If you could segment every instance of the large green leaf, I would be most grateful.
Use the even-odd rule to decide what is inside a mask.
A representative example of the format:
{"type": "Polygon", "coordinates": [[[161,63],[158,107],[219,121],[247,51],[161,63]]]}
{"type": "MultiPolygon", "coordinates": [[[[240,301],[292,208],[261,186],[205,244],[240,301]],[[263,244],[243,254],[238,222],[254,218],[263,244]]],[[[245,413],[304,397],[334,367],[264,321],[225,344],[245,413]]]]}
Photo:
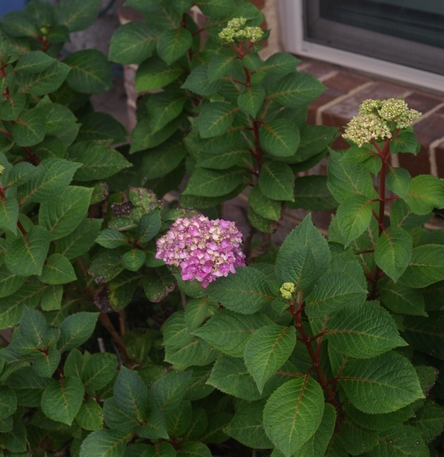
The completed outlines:
{"type": "Polygon", "coordinates": [[[294,192],[295,202],[289,202],[288,207],[293,208],[302,208],[308,210],[321,211],[334,209],[337,205],[329,191],[327,184],[327,176],[310,175],[312,176],[306,176],[298,177],[295,181],[294,192]]]}
{"type": "Polygon", "coordinates": [[[235,313],[224,308],[216,314],[204,325],[192,333],[206,341],[218,350],[233,357],[242,357],[244,352],[245,346],[248,340],[255,331],[264,326],[271,324],[271,320],[263,314],[258,313],[246,315],[235,313]]]}
{"type": "Polygon", "coordinates": [[[268,73],[276,75],[283,76],[295,70],[296,66],[300,61],[296,58],[290,54],[281,52],[277,52],[270,56],[266,61],[261,63],[260,70],[268,73]]]}
{"type": "Polygon", "coordinates": [[[296,332],[294,327],[286,327],[275,324],[271,324],[258,329],[251,336],[248,340],[245,347],[244,356],[245,363],[250,373],[253,377],[257,385],[259,392],[262,393],[265,384],[275,372],[287,361],[295,346],[296,342],[296,332]]]}
{"type": "Polygon", "coordinates": [[[141,63],[153,53],[156,47],[157,36],[147,24],[140,22],[132,22],[122,25],[115,31],[111,39],[109,51],[109,60],[125,65],[141,63]]]}
{"type": "Polygon", "coordinates": [[[11,130],[12,136],[17,145],[25,147],[26,146],[32,146],[42,141],[45,135],[46,129],[46,120],[43,112],[38,107],[24,111],[22,111],[20,115],[16,120],[11,130]]]}
{"type": "Polygon", "coordinates": [[[444,361],[444,329],[442,312],[431,312],[428,318],[415,316],[408,316],[404,318],[404,331],[403,336],[410,346],[416,350],[423,352],[444,361]]]}
{"type": "Polygon", "coordinates": [[[106,399],[104,403],[103,410],[103,418],[106,424],[110,429],[128,433],[135,433],[135,432],[140,424],[138,420],[126,411],[120,407],[116,401],[115,397],[111,397],[106,399]]]}
{"type": "Polygon", "coordinates": [[[71,158],[82,165],[76,172],[75,177],[75,181],[90,181],[104,179],[113,175],[125,168],[131,167],[133,165],[125,159],[121,153],[111,148],[101,140],[95,141],[83,141],[75,143],[70,149],[69,153],[71,158]]]}
{"type": "Polygon", "coordinates": [[[409,187],[410,183],[410,173],[405,169],[401,168],[391,167],[387,175],[387,179],[386,184],[388,189],[392,191],[397,195],[404,199],[407,197],[409,187]]]}
{"type": "Polygon", "coordinates": [[[175,91],[171,90],[168,91],[151,94],[146,104],[147,111],[149,122],[148,127],[153,133],[157,132],[180,114],[187,99],[186,94],[182,91],[175,91]]]}
{"type": "Polygon", "coordinates": [[[408,423],[420,431],[424,440],[426,441],[432,440],[442,434],[444,423],[444,411],[442,406],[427,399],[425,403],[416,413],[416,416],[408,423]]]}
{"type": "Polygon", "coordinates": [[[413,248],[411,258],[407,268],[404,273],[400,278],[401,283],[414,288],[423,288],[440,281],[444,279],[444,264],[442,261],[444,254],[444,245],[436,244],[427,244],[413,248]]]}
{"type": "Polygon", "coordinates": [[[76,138],[76,142],[96,140],[112,140],[111,144],[124,143],[127,141],[127,136],[128,134],[125,128],[114,117],[107,113],[101,112],[93,112],[81,118],[81,127],[77,137],[76,138]]]}
{"type": "MultiPolygon", "coordinates": [[[[259,110],[262,106],[265,95],[265,91],[262,86],[250,86],[241,94],[239,96],[237,100],[238,106],[245,112],[254,118],[257,116],[259,110]]],[[[271,130],[270,134],[273,134],[273,126],[267,125],[266,131],[271,130]]],[[[277,155],[285,155],[282,153],[280,154],[274,154],[277,155]]],[[[267,149],[263,143],[262,144],[266,150],[267,149]]],[[[268,132],[264,135],[268,136],[268,132]]],[[[260,132],[263,130],[261,127],[260,132]]]]}
{"type": "Polygon", "coordinates": [[[371,359],[349,359],[340,374],[339,381],[350,401],[358,409],[369,414],[394,412],[418,399],[424,398],[415,369],[407,359],[394,352],[387,352],[371,359]]]}
{"type": "Polygon", "coordinates": [[[252,314],[260,310],[266,304],[272,301],[268,287],[265,280],[265,275],[258,270],[251,267],[238,267],[235,274],[220,278],[208,286],[207,293],[213,298],[219,301],[227,309],[243,314],[252,314]]]}
{"type": "Polygon", "coordinates": [[[185,82],[181,88],[189,90],[199,95],[206,96],[212,95],[218,91],[222,83],[218,80],[212,81],[209,80],[209,70],[207,65],[199,65],[189,74],[185,82]]]}
{"type": "Polygon", "coordinates": [[[303,222],[288,235],[280,248],[276,261],[276,274],[282,282],[292,282],[296,284],[300,284],[300,288],[308,287],[315,280],[326,270],[330,260],[330,253],[327,242],[318,230],[314,226],[311,219],[311,214],[304,218],[303,222]]]}
{"type": "Polygon", "coordinates": [[[343,156],[343,152],[330,150],[330,155],[328,167],[328,187],[335,200],[341,203],[347,199],[358,195],[368,197],[368,199],[377,198],[376,190],[374,190],[372,178],[370,172],[361,164],[350,164],[340,160],[343,156]]]}
{"type": "Polygon", "coordinates": [[[272,161],[263,162],[259,175],[258,184],[260,189],[265,196],[273,200],[294,201],[294,194],[293,190],[294,180],[294,174],[288,165],[280,162],[272,161]]]}
{"type": "Polygon", "coordinates": [[[82,221],[86,215],[89,207],[92,193],[92,189],[75,186],[69,186],[57,196],[50,200],[46,200],[41,204],[39,214],[39,221],[40,225],[47,229],[50,235],[51,240],[56,240],[65,237],[74,231],[82,221]]]}
{"type": "Polygon", "coordinates": [[[440,209],[444,207],[444,180],[430,175],[420,175],[411,179],[407,196],[407,204],[412,212],[419,215],[426,215],[436,208],[440,209]]]}
{"type": "Polygon", "coordinates": [[[16,64],[14,68],[15,72],[20,71],[24,71],[33,73],[40,72],[48,68],[48,67],[56,60],[45,53],[41,51],[32,51],[20,57],[16,64]]]}
{"type": "Polygon", "coordinates": [[[73,32],[86,29],[94,22],[100,10],[101,4],[100,0],[78,0],[74,3],[69,0],[62,0],[57,4],[56,17],[57,23],[66,26],[70,32],[73,32]]]}
{"type": "MultiPolygon", "coordinates": [[[[215,55],[209,62],[208,65],[208,78],[209,82],[213,82],[223,77],[229,73],[235,62],[235,57],[230,53],[224,54],[215,55]]],[[[243,109],[240,104],[238,105],[243,109]]]]}
{"type": "Polygon", "coordinates": [[[0,119],[3,121],[15,121],[19,116],[26,104],[27,98],[26,94],[19,92],[11,95],[0,103],[0,119]]]}
{"type": "Polygon", "coordinates": [[[399,226],[393,226],[385,230],[381,235],[377,241],[374,254],[375,262],[395,283],[405,271],[411,258],[412,252],[412,238],[410,234],[399,226]]]}
{"type": "Polygon", "coordinates": [[[89,397],[83,402],[79,411],[76,416],[76,421],[83,429],[93,431],[102,428],[103,422],[103,412],[102,408],[93,398],[89,397]]]}
{"type": "Polygon", "coordinates": [[[54,61],[49,67],[42,71],[37,73],[25,72],[18,72],[16,79],[18,84],[19,91],[39,96],[42,96],[54,92],[62,85],[71,69],[68,65],[57,61],[54,61]]]}
{"type": "Polygon", "coordinates": [[[399,336],[395,322],[387,311],[375,303],[367,302],[364,305],[354,306],[343,309],[336,314],[330,317],[324,330],[324,333],[333,347],[340,352],[354,358],[372,358],[393,348],[406,345],[406,342],[399,336]]]}
{"type": "Polygon", "coordinates": [[[291,157],[296,153],[300,140],[300,135],[299,130],[293,121],[286,119],[277,119],[268,123],[263,123],[259,130],[259,136],[262,148],[268,153],[273,156],[280,157],[291,157]]]}
{"type": "Polygon", "coordinates": [[[90,356],[85,362],[82,368],[81,375],[81,379],[87,393],[91,394],[95,391],[103,388],[115,377],[117,361],[115,355],[110,353],[97,353],[90,356]]]}
{"type": "Polygon", "coordinates": [[[193,38],[191,33],[187,28],[181,27],[177,27],[179,28],[166,30],[159,36],[157,43],[157,52],[164,62],[170,65],[177,61],[181,57],[186,54],[191,47],[193,38]]]}
{"type": "Polygon", "coordinates": [[[55,421],[65,423],[63,424],[71,425],[80,408],[83,401],[84,389],[82,382],[78,379],[74,377],[64,377],[57,381],[52,379],[43,392],[41,404],[43,413],[49,418],[55,421]]]}
{"type": "Polygon", "coordinates": [[[273,445],[266,435],[263,424],[262,414],[265,402],[261,401],[248,404],[241,408],[238,411],[231,422],[224,430],[228,435],[243,444],[252,448],[259,449],[271,449],[273,445]]]}
{"type": "Polygon", "coordinates": [[[306,299],[306,303],[305,310],[308,316],[313,317],[324,317],[328,314],[336,312],[345,307],[362,304],[365,300],[367,296],[367,290],[354,280],[353,276],[342,272],[328,272],[320,278],[314,286],[312,291],[306,299]]]}
{"type": "Polygon", "coordinates": [[[22,276],[36,275],[40,275],[49,249],[50,235],[46,229],[40,226],[33,226],[31,230],[25,236],[20,233],[16,238],[9,242],[5,258],[5,262],[6,266],[11,273],[22,276]]]}
{"type": "Polygon", "coordinates": [[[154,382],[151,389],[151,406],[164,412],[172,412],[177,408],[185,396],[188,385],[191,378],[191,371],[182,372],[169,373],[154,382]]]}
{"type": "Polygon", "coordinates": [[[141,423],[144,421],[145,414],[148,398],[148,389],[140,376],[134,371],[132,371],[122,366],[114,386],[114,398],[119,407],[127,414],[134,418],[141,423]]]}
{"type": "Polygon", "coordinates": [[[313,76],[307,73],[299,73],[295,72],[287,75],[271,85],[271,87],[268,92],[268,99],[273,100],[284,106],[293,107],[297,107],[308,104],[314,100],[325,91],[326,87],[313,76]]]}
{"type": "Polygon", "coordinates": [[[332,127],[315,125],[305,124],[305,119],[303,119],[304,124],[298,128],[301,128],[300,135],[301,136],[299,145],[295,158],[290,162],[295,163],[301,163],[309,160],[326,150],[326,149],[333,141],[337,135],[337,129],[332,127]]]}
{"type": "Polygon", "coordinates": [[[264,196],[258,186],[253,187],[248,195],[248,200],[251,207],[258,215],[264,218],[271,220],[279,220],[281,216],[281,203],[275,200],[272,200],[264,196]]]}
{"type": "Polygon", "coordinates": [[[5,386],[0,386],[0,419],[6,418],[11,415],[16,411],[17,407],[17,398],[13,390],[5,386]]]}
{"type": "Polygon", "coordinates": [[[378,284],[378,290],[379,290],[382,303],[390,310],[398,314],[402,314],[426,316],[425,307],[425,302],[422,290],[409,287],[400,283],[401,282],[394,283],[393,281],[382,278],[378,284]]]}
{"type": "Polygon", "coordinates": [[[176,79],[185,72],[179,64],[167,65],[163,60],[156,56],[154,56],[144,61],[138,68],[136,73],[135,82],[136,91],[141,92],[159,89],[176,80],[176,79]]]}
{"type": "Polygon", "coordinates": [[[105,55],[100,51],[93,49],[87,49],[71,53],[63,62],[71,68],[66,80],[69,86],[77,92],[89,94],[111,90],[112,85],[112,73],[110,65],[105,55]]]}
{"type": "Polygon", "coordinates": [[[2,16],[1,21],[2,26],[6,33],[14,37],[28,37],[37,38],[39,34],[38,33],[36,26],[30,18],[26,15],[24,11],[12,11],[2,16]]]}
{"type": "Polygon", "coordinates": [[[227,131],[231,126],[234,120],[234,116],[240,109],[226,102],[213,102],[205,105],[200,114],[197,121],[197,125],[201,138],[210,138],[218,136],[227,131]]]}
{"type": "Polygon", "coordinates": [[[202,168],[196,168],[191,175],[183,194],[186,195],[193,195],[205,197],[217,197],[225,195],[236,189],[242,182],[245,174],[245,170],[237,167],[233,167],[226,170],[214,170],[202,168]]]}
{"type": "Polygon", "coordinates": [[[123,457],[127,443],[133,438],[133,434],[130,434],[114,430],[97,430],[88,435],[84,440],[81,445],[79,457],[123,457]]]}
{"type": "Polygon", "coordinates": [[[60,352],[70,351],[71,350],[78,347],[89,339],[93,332],[98,318],[98,313],[88,312],[78,312],[75,314],[71,315],[64,319],[61,325],[61,331],[58,345],[60,352]]]}
{"type": "Polygon", "coordinates": [[[292,380],[287,382],[280,387],[272,394],[268,400],[263,413],[265,430],[268,436],[273,443],[286,457],[290,457],[312,437],[320,425],[324,412],[324,398],[322,390],[319,384],[313,378],[308,376],[292,380]]]}
{"type": "Polygon", "coordinates": [[[372,202],[365,195],[355,195],[343,201],[340,205],[337,212],[337,219],[339,227],[344,236],[346,245],[348,245],[362,234],[367,228],[369,226],[372,215],[372,202]]]}
{"type": "Polygon", "coordinates": [[[58,195],[67,188],[73,177],[76,171],[82,164],[56,158],[44,159],[39,165],[38,171],[29,182],[26,183],[24,192],[25,194],[20,203],[23,204],[26,200],[35,201],[40,203],[58,195]]]}
{"type": "Polygon", "coordinates": [[[76,280],[76,275],[73,267],[70,262],[67,258],[60,254],[53,254],[48,257],[43,267],[42,274],[38,277],[43,283],[52,285],[65,284],[76,280]]]}

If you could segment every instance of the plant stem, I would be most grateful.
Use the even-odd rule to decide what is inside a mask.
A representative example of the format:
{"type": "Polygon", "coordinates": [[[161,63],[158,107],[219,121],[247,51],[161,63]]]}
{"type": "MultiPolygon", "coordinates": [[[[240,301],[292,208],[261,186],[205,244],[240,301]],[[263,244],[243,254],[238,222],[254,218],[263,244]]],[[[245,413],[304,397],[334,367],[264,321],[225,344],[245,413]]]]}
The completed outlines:
{"type": "Polygon", "coordinates": [[[132,361],[127,352],[126,347],[122,339],[114,327],[106,313],[100,313],[99,317],[100,321],[104,327],[108,330],[112,337],[114,341],[117,345],[122,353],[127,363],[131,365],[132,361]]]}

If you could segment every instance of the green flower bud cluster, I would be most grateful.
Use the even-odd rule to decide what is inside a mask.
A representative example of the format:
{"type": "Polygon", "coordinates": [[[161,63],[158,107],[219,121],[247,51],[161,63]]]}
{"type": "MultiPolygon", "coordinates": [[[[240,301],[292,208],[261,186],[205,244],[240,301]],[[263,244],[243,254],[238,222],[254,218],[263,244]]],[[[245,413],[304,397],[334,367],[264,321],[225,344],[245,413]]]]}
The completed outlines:
{"type": "Polygon", "coordinates": [[[252,42],[255,42],[261,39],[264,33],[260,27],[254,27],[246,26],[247,19],[241,17],[239,18],[235,18],[229,21],[228,22],[227,27],[222,30],[218,35],[221,40],[226,42],[243,41],[248,39],[252,42]]]}
{"type": "Polygon", "coordinates": [[[293,294],[295,290],[295,285],[292,283],[287,282],[282,285],[280,289],[281,295],[284,299],[291,299],[293,294]]]}
{"type": "Polygon", "coordinates": [[[414,121],[420,117],[421,113],[413,109],[409,109],[407,104],[404,100],[391,98],[386,100],[372,100],[370,99],[363,101],[359,108],[359,115],[352,118],[348,124],[343,137],[354,142],[360,147],[365,143],[369,143],[373,140],[384,140],[392,137],[392,133],[390,128],[389,123],[395,123],[396,129],[403,129],[412,125],[414,121]]]}
{"type": "Polygon", "coordinates": [[[0,177],[2,175],[4,170],[5,170],[5,167],[1,165],[0,166],[0,177]]]}

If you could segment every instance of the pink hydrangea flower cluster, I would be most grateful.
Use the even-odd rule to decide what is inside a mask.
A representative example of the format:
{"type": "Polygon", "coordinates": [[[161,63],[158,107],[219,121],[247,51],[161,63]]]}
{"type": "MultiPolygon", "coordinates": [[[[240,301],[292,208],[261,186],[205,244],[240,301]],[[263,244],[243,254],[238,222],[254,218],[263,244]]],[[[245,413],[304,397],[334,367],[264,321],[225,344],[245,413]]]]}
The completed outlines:
{"type": "Polygon", "coordinates": [[[241,248],[242,236],[233,222],[218,219],[210,220],[202,215],[189,218],[180,218],[175,221],[168,232],[164,236],[157,240],[157,249],[156,258],[164,260],[166,264],[181,267],[182,280],[192,280],[197,279],[205,289],[211,281],[215,281],[218,277],[227,276],[230,272],[235,274],[235,266],[245,266],[245,257],[241,248]]]}

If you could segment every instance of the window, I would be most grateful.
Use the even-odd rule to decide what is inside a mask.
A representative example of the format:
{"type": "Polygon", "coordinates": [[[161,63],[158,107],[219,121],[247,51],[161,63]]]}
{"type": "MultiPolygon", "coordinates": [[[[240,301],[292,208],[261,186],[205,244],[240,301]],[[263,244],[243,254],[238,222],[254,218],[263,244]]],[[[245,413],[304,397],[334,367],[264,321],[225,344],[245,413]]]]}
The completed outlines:
{"type": "Polygon", "coordinates": [[[280,10],[284,34],[283,38],[286,49],[297,54],[304,55],[370,72],[441,91],[444,91],[444,0],[280,0],[280,10]]]}

